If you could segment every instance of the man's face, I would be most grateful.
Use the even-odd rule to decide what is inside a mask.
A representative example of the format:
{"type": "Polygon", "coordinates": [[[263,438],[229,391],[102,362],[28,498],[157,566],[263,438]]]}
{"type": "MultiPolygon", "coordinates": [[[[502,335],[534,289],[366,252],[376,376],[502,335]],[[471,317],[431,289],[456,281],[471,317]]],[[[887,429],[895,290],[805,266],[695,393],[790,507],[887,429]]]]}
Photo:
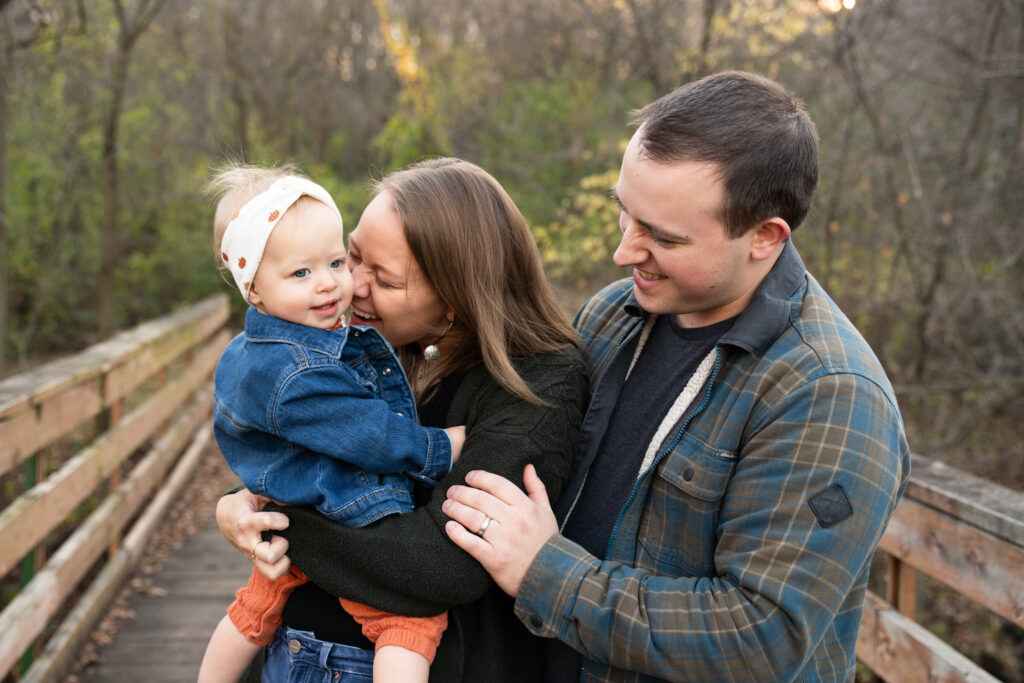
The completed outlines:
{"type": "Polygon", "coordinates": [[[737,315],[748,305],[764,274],[751,256],[754,229],[738,239],[730,239],[719,216],[724,199],[724,189],[715,165],[702,162],[660,163],[642,155],[639,143],[640,130],[633,137],[624,154],[619,180],[612,192],[620,207],[621,242],[613,257],[616,266],[633,268],[634,291],[641,306],[650,313],[675,315],[678,323],[685,328],[705,326],[737,315]]]}

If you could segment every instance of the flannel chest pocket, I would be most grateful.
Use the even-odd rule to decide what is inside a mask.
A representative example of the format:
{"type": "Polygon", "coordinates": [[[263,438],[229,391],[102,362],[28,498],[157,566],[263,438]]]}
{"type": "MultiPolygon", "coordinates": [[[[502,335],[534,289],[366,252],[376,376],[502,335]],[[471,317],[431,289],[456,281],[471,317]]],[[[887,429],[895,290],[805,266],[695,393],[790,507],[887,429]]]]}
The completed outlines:
{"type": "Polygon", "coordinates": [[[717,539],[717,527],[721,501],[731,477],[736,459],[734,454],[714,449],[685,433],[674,449],[667,454],[655,468],[640,525],[637,566],[659,574],[695,576],[710,576],[715,573],[714,552],[717,539]]]}

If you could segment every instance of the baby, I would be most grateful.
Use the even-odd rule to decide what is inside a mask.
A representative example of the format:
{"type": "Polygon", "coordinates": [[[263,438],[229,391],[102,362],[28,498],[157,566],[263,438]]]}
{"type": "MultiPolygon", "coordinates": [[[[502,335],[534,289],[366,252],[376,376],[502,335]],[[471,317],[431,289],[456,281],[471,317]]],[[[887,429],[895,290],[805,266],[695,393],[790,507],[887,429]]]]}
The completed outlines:
{"type": "MultiPolygon", "coordinates": [[[[322,514],[349,526],[362,526],[387,515],[411,511],[413,481],[434,485],[449,471],[461,451],[465,427],[438,429],[418,426],[412,392],[404,372],[388,343],[373,328],[345,327],[343,313],[350,305],[354,285],[346,261],[341,215],[329,194],[320,186],[287,170],[237,167],[217,175],[212,186],[221,193],[214,220],[215,251],[248,304],[244,331],[227,346],[216,369],[214,430],[218,446],[234,472],[252,492],[285,504],[314,505],[322,514]]],[[[294,567],[291,573],[273,582],[255,570],[210,639],[200,670],[199,683],[238,680],[260,648],[274,640],[287,594],[308,579],[294,567]]],[[[376,644],[374,680],[427,681],[430,663],[447,622],[445,613],[431,618],[402,618],[342,599],[341,603],[376,644]]]]}

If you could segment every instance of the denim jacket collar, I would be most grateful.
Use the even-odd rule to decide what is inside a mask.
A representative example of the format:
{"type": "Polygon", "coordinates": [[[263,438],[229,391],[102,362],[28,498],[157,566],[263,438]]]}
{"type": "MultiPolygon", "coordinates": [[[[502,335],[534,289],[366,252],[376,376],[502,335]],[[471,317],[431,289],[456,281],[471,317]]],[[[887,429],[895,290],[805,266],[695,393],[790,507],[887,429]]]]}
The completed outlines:
{"type": "MultiPolygon", "coordinates": [[[[719,344],[730,344],[750,352],[773,341],[798,312],[798,303],[790,300],[797,291],[805,282],[806,268],[791,240],[787,240],[779,257],[769,273],[761,283],[750,303],[740,315],[731,329],[720,339],[719,344]]],[[[646,319],[648,315],[637,302],[632,290],[623,305],[625,312],[637,318],[646,319]]]]}
{"type": "Polygon", "coordinates": [[[317,351],[335,357],[340,357],[348,335],[349,327],[332,330],[326,330],[293,323],[259,312],[254,306],[250,306],[247,311],[245,321],[245,338],[252,343],[290,341],[310,350],[317,351]]]}

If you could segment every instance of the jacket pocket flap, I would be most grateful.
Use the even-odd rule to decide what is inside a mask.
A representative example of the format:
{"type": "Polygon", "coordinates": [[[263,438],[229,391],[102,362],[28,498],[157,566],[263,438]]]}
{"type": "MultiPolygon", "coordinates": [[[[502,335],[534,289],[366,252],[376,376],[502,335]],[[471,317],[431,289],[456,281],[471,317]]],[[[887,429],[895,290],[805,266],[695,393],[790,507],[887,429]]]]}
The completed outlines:
{"type": "Polygon", "coordinates": [[[672,452],[665,457],[658,468],[658,474],[667,482],[676,487],[686,494],[705,501],[716,501],[722,497],[728,485],[736,460],[734,454],[713,449],[695,439],[684,437],[672,452]]]}

